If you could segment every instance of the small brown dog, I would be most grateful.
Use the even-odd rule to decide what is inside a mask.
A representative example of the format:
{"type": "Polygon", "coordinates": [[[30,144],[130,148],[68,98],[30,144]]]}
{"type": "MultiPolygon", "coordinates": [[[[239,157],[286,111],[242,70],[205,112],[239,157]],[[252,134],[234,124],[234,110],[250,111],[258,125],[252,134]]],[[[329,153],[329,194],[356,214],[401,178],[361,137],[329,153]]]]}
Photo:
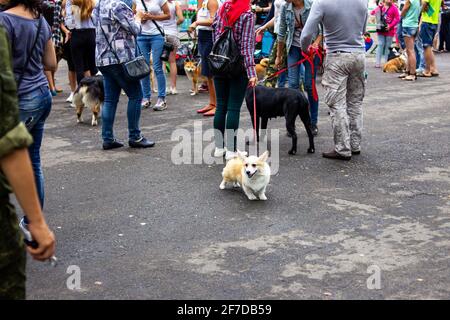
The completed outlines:
{"type": "Polygon", "coordinates": [[[261,60],[259,64],[257,64],[255,68],[256,70],[258,80],[263,80],[266,75],[267,69],[269,65],[269,59],[267,58],[265,58],[261,60]]]}
{"type": "Polygon", "coordinates": [[[186,74],[188,78],[192,83],[191,97],[198,94],[198,88],[199,84],[207,80],[206,77],[202,76],[201,73],[201,63],[190,60],[186,60],[184,63],[184,69],[186,74]]]}
{"type": "Polygon", "coordinates": [[[77,123],[83,123],[82,112],[85,107],[90,108],[92,112],[91,126],[97,126],[102,104],[103,104],[104,100],[104,95],[103,76],[99,75],[92,77],[86,77],[81,80],[79,85],[74,93],[73,102],[76,107],[77,123]]]}
{"type": "Polygon", "coordinates": [[[402,72],[404,71],[406,67],[407,57],[403,54],[401,54],[401,55],[385,63],[383,67],[383,72],[392,73],[397,73],[402,72]]]}

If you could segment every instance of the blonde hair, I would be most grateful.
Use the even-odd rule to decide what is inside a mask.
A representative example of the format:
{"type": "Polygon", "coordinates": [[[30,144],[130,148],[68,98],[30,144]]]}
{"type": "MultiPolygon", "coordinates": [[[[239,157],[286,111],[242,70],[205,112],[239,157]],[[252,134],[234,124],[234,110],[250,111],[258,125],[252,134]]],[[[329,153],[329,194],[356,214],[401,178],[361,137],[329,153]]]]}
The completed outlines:
{"type": "Polygon", "coordinates": [[[93,10],[95,6],[95,1],[93,0],[73,0],[72,3],[72,5],[78,6],[80,10],[79,14],[82,21],[89,19],[91,17],[93,10]]]}

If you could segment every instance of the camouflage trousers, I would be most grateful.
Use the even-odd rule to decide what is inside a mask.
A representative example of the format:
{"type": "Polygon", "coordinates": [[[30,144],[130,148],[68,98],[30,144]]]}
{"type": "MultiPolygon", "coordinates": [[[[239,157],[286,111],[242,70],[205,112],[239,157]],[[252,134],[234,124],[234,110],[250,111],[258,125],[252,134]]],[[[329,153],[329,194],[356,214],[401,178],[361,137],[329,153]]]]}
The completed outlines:
{"type": "Polygon", "coordinates": [[[25,286],[26,276],[25,272],[26,258],[26,253],[22,237],[19,230],[16,214],[13,206],[6,200],[0,199],[0,285],[0,300],[7,299],[25,299],[25,286]]]}
{"type": "MultiPolygon", "coordinates": [[[[279,70],[275,67],[275,62],[277,54],[278,42],[275,38],[275,42],[272,48],[272,50],[269,57],[269,64],[267,68],[266,75],[267,79],[279,70]]],[[[273,77],[273,78],[265,80],[264,85],[264,86],[274,88],[277,86],[278,81],[279,77],[273,77]]],[[[287,54],[285,53],[283,57],[283,65],[282,69],[286,67],[287,54]]]]}
{"type": "Polygon", "coordinates": [[[362,104],[365,93],[365,53],[361,52],[353,53],[328,53],[325,60],[324,71],[322,82],[325,89],[324,101],[329,106],[334,137],[335,151],[344,156],[351,156],[351,151],[360,151],[360,146],[362,137],[363,117],[362,104]]]}

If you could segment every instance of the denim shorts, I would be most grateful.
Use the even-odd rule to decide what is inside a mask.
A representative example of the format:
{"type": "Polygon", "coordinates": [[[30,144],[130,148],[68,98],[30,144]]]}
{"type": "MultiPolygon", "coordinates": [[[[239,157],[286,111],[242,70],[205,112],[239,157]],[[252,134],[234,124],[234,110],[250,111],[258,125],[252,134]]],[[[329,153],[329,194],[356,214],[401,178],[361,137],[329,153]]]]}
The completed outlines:
{"type": "Polygon", "coordinates": [[[433,24],[425,22],[423,22],[420,29],[420,36],[422,40],[424,48],[432,46],[434,38],[437,32],[438,25],[433,24]]]}
{"type": "Polygon", "coordinates": [[[403,25],[402,30],[402,36],[405,37],[414,37],[416,36],[418,31],[418,27],[404,27],[403,25]]]}

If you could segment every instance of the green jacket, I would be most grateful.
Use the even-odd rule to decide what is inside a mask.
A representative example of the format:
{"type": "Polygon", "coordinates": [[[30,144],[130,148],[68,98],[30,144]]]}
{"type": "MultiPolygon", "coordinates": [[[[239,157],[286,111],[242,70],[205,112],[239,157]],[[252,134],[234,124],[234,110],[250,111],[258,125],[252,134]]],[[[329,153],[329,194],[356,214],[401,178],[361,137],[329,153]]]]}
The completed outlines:
{"type": "MultiPolygon", "coordinates": [[[[16,84],[12,68],[11,52],[10,47],[5,30],[0,25],[0,158],[4,157],[16,149],[27,147],[32,143],[32,139],[23,123],[19,122],[19,116],[18,101],[16,93],[16,84]]],[[[5,198],[11,191],[9,185],[0,169],[0,198],[5,198]]]]}

